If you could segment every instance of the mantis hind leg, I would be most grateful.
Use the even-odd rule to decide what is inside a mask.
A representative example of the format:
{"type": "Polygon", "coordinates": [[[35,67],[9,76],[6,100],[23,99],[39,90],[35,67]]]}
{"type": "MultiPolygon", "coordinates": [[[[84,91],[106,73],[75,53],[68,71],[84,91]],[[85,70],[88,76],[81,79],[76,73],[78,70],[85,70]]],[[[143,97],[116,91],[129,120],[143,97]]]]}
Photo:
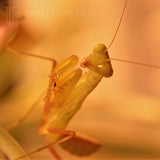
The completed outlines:
{"type": "Polygon", "coordinates": [[[60,143],[64,142],[76,136],[76,133],[73,131],[63,129],[55,128],[49,128],[48,131],[53,134],[57,134],[62,135],[62,136],[58,142],[57,143],[57,144],[60,143]]]}
{"type": "Polygon", "coordinates": [[[53,147],[49,147],[48,146],[49,150],[56,159],[57,160],[62,160],[62,159],[59,155],[55,150],[53,147]]]}
{"type": "MultiPolygon", "coordinates": [[[[76,133],[73,131],[61,129],[55,128],[52,128],[48,129],[49,132],[53,134],[58,134],[62,135],[62,138],[58,141],[57,142],[57,143],[61,143],[73,138],[74,136],[75,138],[76,133]]],[[[59,155],[55,150],[53,147],[54,146],[49,146],[48,148],[51,153],[56,159],[57,160],[62,160],[62,159],[59,155]]]]}
{"type": "MultiPolygon", "coordinates": [[[[63,129],[53,128],[51,128],[47,130],[49,131],[49,132],[53,134],[58,134],[62,135],[62,138],[58,141],[57,142],[57,143],[61,143],[66,141],[74,137],[75,137],[75,132],[73,131],[71,131],[63,129]]],[[[62,159],[58,154],[53,147],[54,146],[49,146],[48,148],[51,153],[56,159],[57,160],[62,160],[62,159]]]]}

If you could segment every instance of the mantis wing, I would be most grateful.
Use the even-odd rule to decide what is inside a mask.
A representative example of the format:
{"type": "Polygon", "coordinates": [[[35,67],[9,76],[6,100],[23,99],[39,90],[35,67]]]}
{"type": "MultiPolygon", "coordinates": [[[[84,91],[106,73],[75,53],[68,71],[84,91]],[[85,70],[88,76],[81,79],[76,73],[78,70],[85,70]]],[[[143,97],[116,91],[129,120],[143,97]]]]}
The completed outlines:
{"type": "Polygon", "coordinates": [[[74,155],[83,156],[87,156],[93,153],[99,149],[101,145],[100,146],[99,142],[94,139],[87,136],[83,134],[78,133],[77,132],[75,137],[68,140],[59,144],[63,149],[69,152],[74,155]]]}

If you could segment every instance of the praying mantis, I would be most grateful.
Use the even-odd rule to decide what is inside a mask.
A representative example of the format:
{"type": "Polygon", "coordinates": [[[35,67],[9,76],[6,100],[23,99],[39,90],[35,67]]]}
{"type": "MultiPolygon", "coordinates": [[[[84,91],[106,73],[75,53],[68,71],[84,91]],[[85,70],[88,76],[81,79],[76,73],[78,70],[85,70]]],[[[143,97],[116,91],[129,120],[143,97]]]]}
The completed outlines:
{"type": "MultiPolygon", "coordinates": [[[[50,141],[50,139],[56,139],[60,142],[62,142],[66,140],[73,139],[74,136],[74,132],[70,131],[58,130],[50,128],[50,124],[51,125],[49,120],[52,116],[54,112],[57,112],[53,118],[53,122],[57,115],[63,116],[64,109],[65,107],[61,109],[58,111],[52,111],[50,104],[57,106],[57,104],[61,104],[63,106],[67,105],[69,106],[75,103],[79,103],[81,104],[84,98],[83,96],[85,96],[95,87],[104,75],[104,73],[106,77],[106,67],[108,71],[108,67],[105,66],[107,65],[109,66],[109,77],[112,73],[111,65],[106,61],[111,59],[108,58],[104,56],[106,56],[106,47],[104,47],[104,45],[99,44],[94,48],[93,53],[93,54],[89,55],[89,57],[85,59],[80,63],[82,67],[86,67],[89,71],[85,73],[88,74],[93,78],[89,83],[89,84],[86,83],[87,86],[87,87],[83,83],[83,88],[79,91],[78,92],[79,86],[83,81],[87,82],[84,80],[89,75],[83,75],[81,70],[77,69],[75,71],[75,67],[77,64],[77,57],[74,56],[61,63],[55,68],[53,70],[51,74],[50,83],[46,99],[46,106],[44,112],[43,118],[39,132],[42,134],[48,134],[47,141],[50,141]],[[76,101],[72,100],[76,94],[80,95],[80,92],[84,94],[79,101],[75,100],[76,101]],[[101,55],[100,59],[97,65],[97,58],[95,59],[91,56],[96,57],[94,54],[95,54],[97,52],[99,57],[101,55]],[[87,91],[86,95],[82,92],[85,88],[89,88],[88,89],[88,93],[87,91]],[[52,137],[52,133],[60,133],[56,137],[52,137]],[[65,135],[64,139],[60,140],[59,141],[60,135],[65,135]],[[59,72],[65,73],[63,74],[65,75],[59,76],[59,72]],[[67,101],[62,100],[63,97],[67,97],[67,101]],[[63,90],[63,84],[65,89],[62,93],[61,90],[63,90]],[[55,98],[57,101],[56,103],[54,100],[55,98]],[[71,93],[68,95],[69,90],[71,93]],[[93,85],[92,82],[96,82],[93,85]],[[74,80],[74,82],[72,81],[70,80],[74,80]],[[99,53],[102,53],[102,55],[100,54],[99,53]],[[60,96],[57,95],[60,94],[60,96]],[[69,74],[72,73],[71,75],[69,74]]],[[[61,124],[64,122],[56,122],[56,124],[54,125],[62,126],[62,128],[65,128],[65,124],[61,124]]],[[[95,148],[99,146],[99,144],[93,141],[90,141],[93,146],[97,146],[95,148]]],[[[66,120],[66,124],[72,117],[72,115],[69,115],[67,121],[64,116],[64,119],[66,120]]],[[[53,154],[54,154],[54,151],[49,147],[53,154]]],[[[73,153],[75,152],[71,151],[69,151],[73,153]]],[[[79,107],[75,108],[78,109],[79,107]]],[[[52,122],[52,117],[51,120],[52,122]]],[[[67,140],[66,143],[67,145],[67,140]]]]}

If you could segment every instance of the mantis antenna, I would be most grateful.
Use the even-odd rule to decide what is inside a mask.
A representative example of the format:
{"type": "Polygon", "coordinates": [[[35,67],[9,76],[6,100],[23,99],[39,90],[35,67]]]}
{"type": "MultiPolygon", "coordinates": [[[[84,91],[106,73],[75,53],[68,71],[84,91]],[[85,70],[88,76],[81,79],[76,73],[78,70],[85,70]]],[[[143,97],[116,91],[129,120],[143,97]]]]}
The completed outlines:
{"type": "MultiPolygon", "coordinates": [[[[127,63],[134,64],[138,65],[145,66],[157,69],[160,69],[160,66],[156,65],[147,64],[133,61],[120,59],[116,58],[109,58],[111,59],[107,59],[107,61],[113,61],[111,60],[127,63]]],[[[108,51],[109,47],[110,49],[116,37],[119,30],[120,26],[122,22],[122,20],[124,16],[125,11],[127,4],[128,0],[125,0],[125,2],[121,16],[116,30],[114,35],[107,49],[108,51]]]]}
{"type": "Polygon", "coordinates": [[[125,0],[125,2],[121,16],[116,30],[114,35],[108,47],[106,48],[109,49],[111,47],[116,37],[119,30],[120,26],[122,22],[123,17],[124,17],[125,10],[127,5],[128,0],[125,0]]]}
{"type": "Polygon", "coordinates": [[[141,63],[133,61],[121,59],[115,58],[109,58],[111,59],[107,59],[107,61],[112,61],[112,60],[121,62],[133,64],[140,65],[153,68],[158,69],[160,69],[160,66],[156,65],[147,64],[145,63],[141,63]]]}

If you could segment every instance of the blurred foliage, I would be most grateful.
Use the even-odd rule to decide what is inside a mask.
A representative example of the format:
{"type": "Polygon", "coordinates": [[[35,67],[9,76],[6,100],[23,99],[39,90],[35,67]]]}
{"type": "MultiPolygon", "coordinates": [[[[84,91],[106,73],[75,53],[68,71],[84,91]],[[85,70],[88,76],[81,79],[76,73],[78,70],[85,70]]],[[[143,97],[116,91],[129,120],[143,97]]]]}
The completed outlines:
{"type": "MultiPolygon", "coordinates": [[[[132,159],[159,158],[160,142],[160,120],[159,116],[160,112],[160,87],[159,83],[160,75],[158,70],[132,65],[113,62],[114,75],[109,79],[104,79],[91,94],[87,98],[78,114],[72,120],[67,128],[82,132],[98,139],[102,144],[102,149],[92,156],[84,159],[104,159],[111,158],[132,159]]],[[[18,0],[21,7],[22,16],[26,13],[25,18],[20,27],[20,31],[17,38],[13,43],[13,47],[21,51],[30,52],[54,58],[58,61],[63,60],[72,54],[76,54],[81,58],[88,55],[96,43],[102,43],[109,44],[115,31],[123,6],[124,0],[80,1],[71,0],[67,1],[61,0],[50,0],[37,2],[37,0],[18,0]],[[67,14],[70,12],[59,12],[64,15],[56,15],[54,11],[73,11],[73,13],[80,9],[85,12],[90,9],[94,9],[94,16],[83,16],[82,12],[79,16],[67,14]]],[[[38,60],[34,58],[25,58],[22,60],[20,56],[1,51],[0,56],[0,119],[2,124],[9,123],[15,119],[31,105],[46,87],[49,79],[48,77],[51,67],[50,63],[38,60]]],[[[160,47],[160,23],[159,19],[160,15],[160,0],[129,0],[125,16],[115,41],[110,51],[110,57],[119,58],[152,64],[159,64],[160,54],[159,55],[160,47]]],[[[38,136],[37,130],[41,117],[43,103],[37,107],[37,108],[23,124],[12,130],[12,134],[17,138],[27,151],[31,151],[44,144],[44,137],[38,136]]],[[[33,156],[46,159],[53,158],[46,150],[33,156]]],[[[57,147],[62,156],[69,159],[81,159],[70,155],[57,147]]]]}
{"type": "Polygon", "coordinates": [[[23,74],[23,70],[22,72],[21,65],[19,59],[16,55],[11,54],[13,53],[8,53],[5,49],[5,51],[1,51],[0,56],[0,76],[1,74],[0,83],[0,100],[6,99],[20,84],[22,80],[23,74]]]}

